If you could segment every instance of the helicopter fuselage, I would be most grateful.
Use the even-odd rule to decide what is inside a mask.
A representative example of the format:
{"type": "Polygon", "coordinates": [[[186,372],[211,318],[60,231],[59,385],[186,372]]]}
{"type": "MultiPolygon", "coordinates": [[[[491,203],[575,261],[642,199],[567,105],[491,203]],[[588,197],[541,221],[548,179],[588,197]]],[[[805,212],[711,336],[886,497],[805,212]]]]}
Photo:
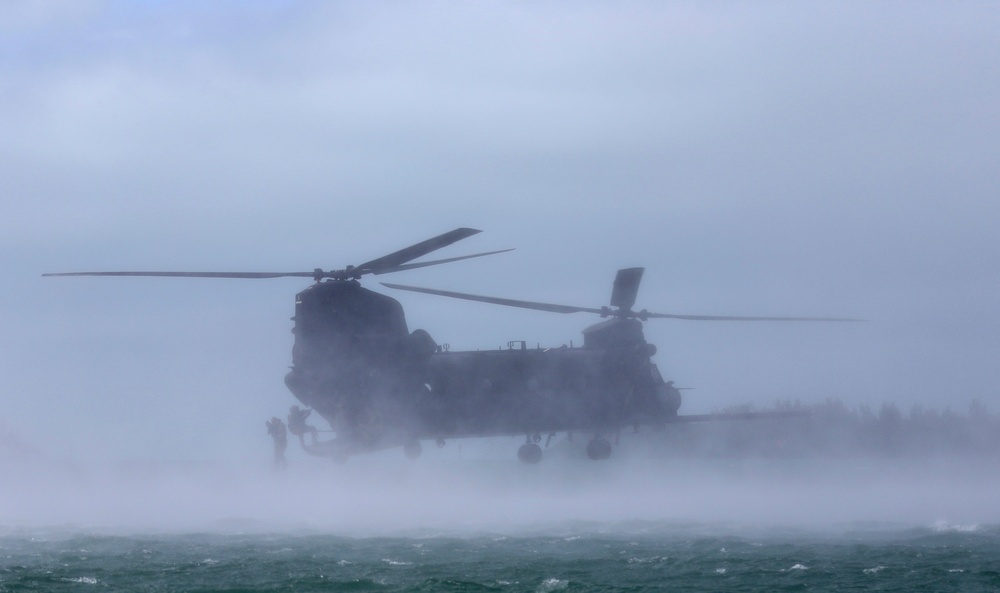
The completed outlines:
{"type": "Polygon", "coordinates": [[[419,440],[491,435],[529,435],[568,431],[607,433],[635,424],[663,424],[675,416],[680,405],[680,392],[665,382],[650,359],[656,349],[644,339],[640,320],[612,318],[585,329],[582,347],[528,348],[524,341],[512,341],[501,349],[458,352],[439,347],[425,330],[408,331],[402,307],[395,299],[363,288],[354,280],[332,280],[315,284],[297,295],[292,368],[285,382],[296,397],[327,420],[337,435],[338,451],[355,453],[397,446],[419,440]]]}

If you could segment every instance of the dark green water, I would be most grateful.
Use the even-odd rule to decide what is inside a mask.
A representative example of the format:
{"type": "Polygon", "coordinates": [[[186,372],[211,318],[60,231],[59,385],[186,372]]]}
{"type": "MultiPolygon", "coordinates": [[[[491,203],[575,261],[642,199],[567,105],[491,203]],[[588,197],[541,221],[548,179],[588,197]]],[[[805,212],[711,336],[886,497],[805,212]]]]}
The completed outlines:
{"type": "Polygon", "coordinates": [[[0,537],[0,591],[134,591],[138,592],[283,591],[942,591],[1000,591],[1000,527],[931,527],[911,528],[863,525],[822,532],[766,531],[745,532],[727,526],[635,523],[620,525],[572,524],[537,529],[532,535],[412,533],[404,537],[359,538],[319,534],[238,534],[104,535],[43,530],[13,530],[0,537]]]}

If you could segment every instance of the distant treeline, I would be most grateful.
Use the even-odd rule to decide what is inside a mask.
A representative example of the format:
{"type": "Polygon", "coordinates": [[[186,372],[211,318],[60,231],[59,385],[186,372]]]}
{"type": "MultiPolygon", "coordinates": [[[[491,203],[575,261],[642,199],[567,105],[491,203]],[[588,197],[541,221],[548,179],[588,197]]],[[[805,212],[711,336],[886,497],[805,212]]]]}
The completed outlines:
{"type": "Polygon", "coordinates": [[[671,449],[680,455],[741,457],[760,456],[770,457],[825,456],[843,457],[864,456],[907,457],[959,456],[968,457],[1000,457],[1000,416],[991,414],[981,402],[974,400],[963,414],[947,408],[939,410],[916,405],[905,412],[893,403],[882,404],[877,410],[865,405],[850,407],[838,400],[831,400],[807,406],[796,401],[781,401],[770,407],[736,406],[719,411],[725,413],[799,411],[809,415],[797,418],[715,422],[673,426],[667,431],[671,449]]]}

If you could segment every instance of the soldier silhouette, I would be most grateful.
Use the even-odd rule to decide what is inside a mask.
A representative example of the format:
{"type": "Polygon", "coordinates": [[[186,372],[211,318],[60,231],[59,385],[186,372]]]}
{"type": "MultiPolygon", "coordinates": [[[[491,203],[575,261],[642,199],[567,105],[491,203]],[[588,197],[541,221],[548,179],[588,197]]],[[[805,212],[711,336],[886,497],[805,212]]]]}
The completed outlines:
{"type": "Polygon", "coordinates": [[[279,418],[273,417],[271,420],[266,422],[268,433],[272,438],[274,446],[274,471],[279,471],[287,468],[287,462],[284,456],[284,453],[287,447],[287,433],[285,425],[279,418]]]}
{"type": "Polygon", "coordinates": [[[308,409],[304,410],[295,405],[291,405],[288,417],[288,430],[294,435],[298,437],[302,446],[305,447],[304,433],[309,432],[311,435],[311,444],[315,446],[317,439],[317,428],[306,424],[306,418],[310,415],[312,410],[308,409]]]}

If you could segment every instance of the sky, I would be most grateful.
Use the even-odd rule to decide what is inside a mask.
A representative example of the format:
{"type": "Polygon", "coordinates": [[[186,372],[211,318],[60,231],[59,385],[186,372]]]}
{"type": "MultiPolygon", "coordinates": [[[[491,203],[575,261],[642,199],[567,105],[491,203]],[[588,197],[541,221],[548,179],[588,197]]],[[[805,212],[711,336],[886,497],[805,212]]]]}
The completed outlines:
{"type": "Polygon", "coordinates": [[[644,327],[663,375],[688,388],[682,414],[791,399],[811,404],[831,398],[876,409],[884,403],[965,410],[974,398],[1000,413],[1000,203],[1000,76],[1000,6],[992,2],[297,2],[49,2],[14,0],[0,4],[0,261],[6,277],[0,287],[0,450],[54,458],[207,460],[266,458],[270,447],[263,421],[296,403],[282,383],[291,361],[293,298],[309,281],[41,277],[41,273],[104,270],[295,271],[355,265],[460,226],[485,232],[434,254],[443,257],[514,247],[509,253],[363,281],[401,301],[411,329],[422,328],[454,350],[498,348],[513,339],[544,346],[578,343],[591,317],[517,310],[382,289],[379,280],[480,294],[591,307],[606,305],[617,268],[646,267],[637,307],[663,313],[857,317],[858,324],[766,324],[651,321],[644,327]]]}

